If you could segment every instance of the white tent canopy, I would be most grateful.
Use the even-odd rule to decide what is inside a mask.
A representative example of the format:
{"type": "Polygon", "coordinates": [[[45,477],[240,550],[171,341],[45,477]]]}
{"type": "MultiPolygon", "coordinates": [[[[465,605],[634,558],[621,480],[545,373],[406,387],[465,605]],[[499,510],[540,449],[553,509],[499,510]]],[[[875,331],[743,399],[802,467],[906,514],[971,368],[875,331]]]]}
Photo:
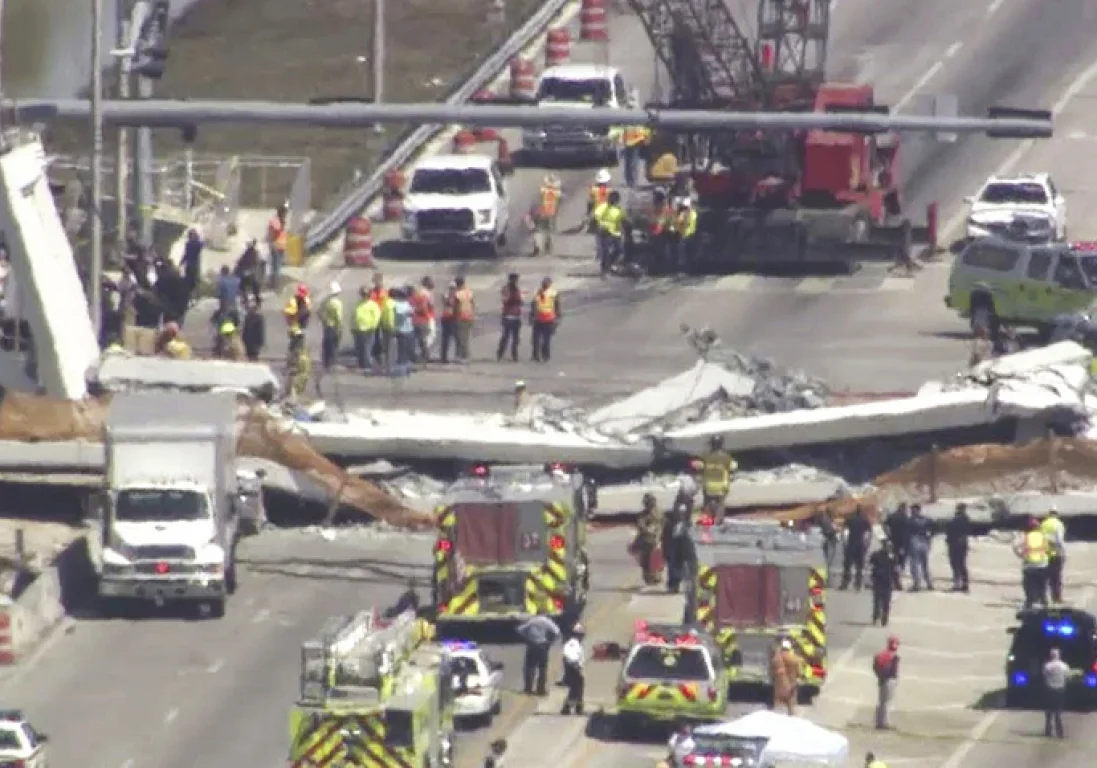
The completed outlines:
{"type": "Polygon", "coordinates": [[[763,738],[767,740],[762,756],[765,761],[776,764],[787,763],[808,763],[835,766],[842,766],[848,757],[849,741],[841,734],[821,727],[804,718],[792,717],[766,710],[758,710],[736,720],[694,728],[694,734],[701,735],[746,738],[763,738]]]}

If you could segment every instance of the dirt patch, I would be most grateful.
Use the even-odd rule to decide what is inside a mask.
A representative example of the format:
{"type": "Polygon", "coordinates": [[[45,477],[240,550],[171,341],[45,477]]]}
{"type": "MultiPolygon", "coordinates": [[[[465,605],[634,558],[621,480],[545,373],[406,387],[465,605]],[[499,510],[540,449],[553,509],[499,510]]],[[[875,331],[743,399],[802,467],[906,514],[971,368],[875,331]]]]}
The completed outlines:
{"type": "MultiPolygon", "coordinates": [[[[357,97],[370,95],[372,81],[368,64],[357,61],[371,52],[373,0],[206,0],[173,26],[167,71],[156,94],[168,98],[273,100],[303,102],[315,97],[357,97]]],[[[540,6],[539,0],[506,0],[504,25],[488,23],[492,0],[402,0],[386,4],[387,57],[385,99],[389,101],[430,101],[446,97],[509,32],[521,24],[540,6]]],[[[406,130],[405,126],[387,126],[384,136],[368,131],[268,126],[212,126],[201,128],[194,149],[196,153],[231,154],[312,158],[313,207],[319,207],[350,180],[355,170],[370,174],[384,148],[406,130]]],[[[288,191],[294,170],[281,169],[262,174],[263,180],[245,178],[244,204],[267,208],[288,191]]],[[[50,151],[85,154],[90,144],[84,125],[71,125],[50,131],[50,151]]],[[[175,131],[158,131],[155,140],[159,154],[181,151],[181,139],[175,131]]]]}

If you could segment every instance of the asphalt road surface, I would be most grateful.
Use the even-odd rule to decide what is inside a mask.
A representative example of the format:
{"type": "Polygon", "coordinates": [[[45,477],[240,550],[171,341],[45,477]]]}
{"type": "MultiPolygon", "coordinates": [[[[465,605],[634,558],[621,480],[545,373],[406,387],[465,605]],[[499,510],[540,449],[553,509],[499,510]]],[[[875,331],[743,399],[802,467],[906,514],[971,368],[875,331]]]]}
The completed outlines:
{"type": "MultiPolygon", "coordinates": [[[[510,253],[497,262],[464,261],[408,262],[387,257],[394,250],[382,240],[392,227],[378,229],[378,268],[393,282],[466,273],[480,300],[481,314],[472,367],[417,375],[409,382],[370,381],[351,374],[329,382],[324,394],[352,403],[492,408],[518,377],[562,396],[595,400],[680,371],[691,359],[679,337],[680,323],[712,326],[729,346],[824,376],[837,388],[870,392],[910,392],[929,379],[950,374],[966,362],[966,324],[943,307],[949,255],[914,278],[887,276],[884,265],[869,265],[853,277],[778,278],[742,275],[692,281],[597,279],[589,237],[578,235],[561,238],[555,258],[528,259],[529,245],[518,222],[534,200],[542,172],[520,169],[510,181],[511,223],[510,253]],[[529,290],[542,275],[552,275],[564,292],[565,318],[557,335],[553,364],[541,367],[494,364],[497,291],[509,271],[520,271],[529,290]]],[[[1090,203],[1092,138],[1087,130],[1095,48],[1085,31],[1097,11],[1085,2],[1046,4],[1016,0],[956,5],[945,0],[930,0],[914,9],[898,0],[869,4],[844,0],[836,4],[830,67],[835,79],[873,80],[880,102],[911,111],[919,93],[955,93],[965,113],[977,113],[992,104],[1056,107],[1061,126],[1057,138],[1043,142],[993,141],[979,136],[944,145],[925,137],[907,137],[902,156],[908,207],[918,218],[929,201],[939,201],[945,242],[963,233],[963,199],[992,171],[1048,170],[1061,179],[1072,211],[1071,236],[1079,240],[1097,236],[1084,213],[1090,203]]],[[[574,45],[574,61],[611,61],[623,69],[642,92],[651,92],[654,68],[641,25],[630,16],[614,16],[608,49],[587,42],[574,45]]],[[[564,172],[564,224],[580,220],[590,172],[564,172]]],[[[349,290],[369,280],[368,270],[316,270],[308,280],[319,293],[335,278],[349,290]]],[[[282,358],[281,318],[271,309],[271,359],[282,358]]]]}

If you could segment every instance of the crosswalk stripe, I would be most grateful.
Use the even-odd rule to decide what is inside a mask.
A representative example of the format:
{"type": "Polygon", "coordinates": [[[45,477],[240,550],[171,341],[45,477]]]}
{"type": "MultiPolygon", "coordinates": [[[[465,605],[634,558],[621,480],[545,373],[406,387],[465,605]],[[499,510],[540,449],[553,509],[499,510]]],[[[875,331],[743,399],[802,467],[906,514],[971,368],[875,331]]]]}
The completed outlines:
{"type": "Polygon", "coordinates": [[[794,292],[800,294],[819,295],[827,292],[834,288],[837,282],[836,278],[807,277],[800,280],[794,289],[794,292]]]}

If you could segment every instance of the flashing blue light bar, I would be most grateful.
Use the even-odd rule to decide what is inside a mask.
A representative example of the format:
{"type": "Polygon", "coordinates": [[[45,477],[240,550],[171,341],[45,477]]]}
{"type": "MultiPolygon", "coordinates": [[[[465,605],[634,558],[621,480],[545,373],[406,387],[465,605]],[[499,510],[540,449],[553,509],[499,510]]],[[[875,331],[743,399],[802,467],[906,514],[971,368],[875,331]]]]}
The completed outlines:
{"type": "Polygon", "coordinates": [[[1018,671],[1013,673],[1012,681],[1014,686],[1023,687],[1028,684],[1028,675],[1024,672],[1018,671]]]}
{"type": "Polygon", "coordinates": [[[1097,674],[1091,673],[1085,674],[1084,680],[1086,687],[1093,688],[1097,688],[1097,674]]]}
{"type": "Polygon", "coordinates": [[[475,650],[479,647],[476,642],[467,640],[446,640],[441,644],[448,650],[475,650]]]}
{"type": "Polygon", "coordinates": [[[1067,638],[1072,637],[1076,634],[1077,630],[1076,626],[1072,623],[1068,621],[1059,622],[1045,621],[1043,624],[1043,631],[1045,635],[1053,635],[1067,638]]]}

